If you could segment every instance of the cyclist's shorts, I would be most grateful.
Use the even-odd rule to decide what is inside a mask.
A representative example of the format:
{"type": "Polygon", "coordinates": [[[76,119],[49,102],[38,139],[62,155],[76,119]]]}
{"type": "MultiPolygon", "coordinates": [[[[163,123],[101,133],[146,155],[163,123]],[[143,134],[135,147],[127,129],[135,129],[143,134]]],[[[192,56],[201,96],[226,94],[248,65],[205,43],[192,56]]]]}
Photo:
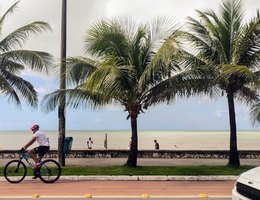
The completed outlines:
{"type": "Polygon", "coordinates": [[[39,156],[41,159],[45,154],[45,153],[49,151],[50,147],[48,146],[41,146],[34,148],[34,150],[39,156]]]}

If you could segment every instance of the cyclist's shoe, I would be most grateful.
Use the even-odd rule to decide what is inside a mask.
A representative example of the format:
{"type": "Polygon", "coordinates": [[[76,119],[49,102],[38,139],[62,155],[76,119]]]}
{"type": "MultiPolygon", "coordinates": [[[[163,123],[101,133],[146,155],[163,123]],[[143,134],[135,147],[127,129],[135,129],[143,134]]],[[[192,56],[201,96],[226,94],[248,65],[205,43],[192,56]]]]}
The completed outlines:
{"type": "Polygon", "coordinates": [[[31,178],[33,179],[37,179],[38,178],[40,173],[39,170],[35,170],[33,174],[35,175],[31,178]]]}
{"type": "Polygon", "coordinates": [[[41,165],[41,163],[37,163],[39,162],[35,163],[34,168],[35,169],[39,168],[41,165]]]}
{"type": "Polygon", "coordinates": [[[36,179],[40,176],[35,174],[32,178],[32,179],[36,179]]]}

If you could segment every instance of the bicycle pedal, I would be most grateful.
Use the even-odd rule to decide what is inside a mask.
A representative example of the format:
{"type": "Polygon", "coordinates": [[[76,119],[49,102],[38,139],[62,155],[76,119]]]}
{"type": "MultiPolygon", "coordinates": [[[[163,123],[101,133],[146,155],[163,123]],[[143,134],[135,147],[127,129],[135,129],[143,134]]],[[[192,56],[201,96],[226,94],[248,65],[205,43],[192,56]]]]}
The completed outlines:
{"type": "Polygon", "coordinates": [[[33,179],[37,179],[39,176],[40,175],[35,175],[31,178],[33,179]]]}

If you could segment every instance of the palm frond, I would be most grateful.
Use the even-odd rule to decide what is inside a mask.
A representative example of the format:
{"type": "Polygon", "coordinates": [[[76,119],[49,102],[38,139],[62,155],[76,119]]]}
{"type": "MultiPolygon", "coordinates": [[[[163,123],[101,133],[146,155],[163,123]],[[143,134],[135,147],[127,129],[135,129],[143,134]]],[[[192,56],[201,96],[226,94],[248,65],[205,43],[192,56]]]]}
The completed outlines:
{"type": "MultiPolygon", "coordinates": [[[[234,33],[238,31],[241,25],[244,15],[243,6],[243,2],[240,0],[225,0],[222,5],[220,11],[220,16],[222,17],[223,23],[228,31],[229,30],[232,28],[233,31],[232,32],[234,33]]],[[[232,39],[231,39],[232,41],[234,40],[232,39]]],[[[231,36],[232,38],[232,35],[231,36]]]]}
{"type": "Polygon", "coordinates": [[[79,85],[86,81],[89,76],[95,71],[98,65],[96,62],[90,59],[83,57],[73,57],[66,59],[66,77],[68,85],[79,85]]]}
{"type": "Polygon", "coordinates": [[[256,18],[254,18],[246,25],[244,27],[240,32],[237,38],[236,43],[236,51],[234,57],[237,59],[233,62],[236,63],[246,65],[251,68],[254,69],[259,69],[260,65],[259,63],[260,57],[260,32],[259,28],[260,20],[256,18]]]}
{"type": "Polygon", "coordinates": [[[152,46],[151,47],[151,51],[157,52],[157,51],[165,41],[168,38],[172,35],[174,34],[172,33],[179,29],[179,28],[176,22],[172,20],[172,19],[166,16],[159,16],[155,18],[149,23],[149,34],[151,38],[151,42],[152,46]]]}
{"type": "Polygon", "coordinates": [[[182,33],[186,39],[190,42],[191,42],[191,46],[189,45],[190,52],[194,54],[197,54],[197,57],[207,63],[214,63],[219,58],[219,54],[218,49],[222,49],[220,48],[218,43],[215,39],[213,35],[215,34],[210,32],[213,32],[209,30],[208,31],[208,26],[213,26],[211,23],[206,25],[203,24],[196,20],[192,18],[189,18],[189,21],[191,32],[182,33]]]}
{"type": "Polygon", "coordinates": [[[250,107],[250,121],[251,121],[253,125],[259,124],[260,120],[260,101],[258,100],[257,102],[250,107]]]}
{"type": "Polygon", "coordinates": [[[97,108],[108,103],[108,100],[103,98],[101,94],[90,91],[89,91],[78,87],[73,89],[57,90],[51,93],[44,96],[42,101],[41,104],[41,110],[47,113],[54,110],[57,108],[60,100],[60,98],[66,98],[66,104],[67,106],[75,109],[76,108],[97,108]]]}
{"type": "Polygon", "coordinates": [[[123,58],[127,56],[127,52],[124,51],[125,47],[128,45],[128,41],[118,23],[111,20],[107,20],[107,21],[102,20],[91,27],[89,31],[87,32],[85,42],[85,50],[92,54],[92,55],[96,55],[104,58],[104,57],[112,55],[117,56],[118,58],[122,57],[123,58]]]}
{"type": "Polygon", "coordinates": [[[41,72],[48,74],[49,70],[53,67],[53,56],[48,53],[39,51],[23,50],[15,50],[13,51],[9,51],[5,53],[2,54],[3,58],[16,62],[18,62],[24,65],[25,65],[25,67],[34,71],[41,72]]]}
{"type": "Polygon", "coordinates": [[[105,96],[109,96],[113,98],[114,97],[119,95],[122,94],[122,91],[133,91],[135,87],[135,84],[133,84],[132,79],[133,81],[135,76],[134,72],[135,73],[131,66],[118,66],[116,65],[116,61],[112,59],[104,63],[98,68],[95,71],[89,78],[87,82],[82,86],[86,89],[100,92],[101,93],[105,96]]]}
{"type": "Polygon", "coordinates": [[[21,71],[25,69],[24,65],[21,64],[11,60],[5,58],[4,54],[1,59],[1,55],[0,58],[0,71],[4,69],[5,70],[11,73],[15,73],[16,74],[21,72],[21,71]]]}
{"type": "Polygon", "coordinates": [[[51,28],[49,24],[45,22],[41,21],[36,21],[21,27],[11,33],[4,38],[0,43],[0,50],[4,52],[7,51],[14,49],[18,47],[22,47],[25,41],[29,38],[30,34],[36,34],[42,32],[42,31],[51,30],[51,28]]]}
{"type": "Polygon", "coordinates": [[[224,64],[221,69],[222,71],[222,73],[220,75],[225,79],[230,79],[231,76],[236,76],[234,77],[240,78],[246,82],[244,83],[254,82],[258,83],[258,78],[255,73],[250,70],[247,66],[241,65],[224,64]]]}
{"type": "Polygon", "coordinates": [[[237,93],[236,95],[238,100],[242,102],[244,102],[248,105],[250,105],[253,103],[251,102],[255,102],[259,99],[258,98],[257,90],[255,90],[250,87],[243,86],[237,93]]]}
{"type": "Polygon", "coordinates": [[[1,79],[1,83],[3,84],[1,88],[1,91],[8,96],[9,96],[9,99],[13,100],[19,105],[21,101],[22,100],[26,100],[30,105],[31,106],[36,107],[37,105],[38,100],[37,97],[37,93],[34,89],[32,85],[27,81],[18,76],[15,75],[5,70],[1,70],[1,75],[0,73],[1,79]]]}
{"type": "Polygon", "coordinates": [[[0,22],[0,33],[2,33],[2,29],[4,22],[6,18],[7,16],[8,18],[8,15],[12,14],[14,11],[18,6],[18,3],[21,1],[18,1],[12,5],[3,15],[2,17],[1,15],[0,22]]]}
{"type": "Polygon", "coordinates": [[[150,29],[148,33],[148,37],[145,44],[141,50],[142,60],[143,58],[142,65],[142,70],[141,76],[138,76],[139,82],[138,80],[138,85],[139,89],[146,88],[154,81],[159,81],[170,75],[172,69],[173,70],[178,69],[178,66],[176,64],[178,59],[181,54],[181,47],[179,38],[180,34],[179,29],[176,24],[168,18],[163,16],[164,17],[159,17],[154,19],[150,24],[150,29]]]}
{"type": "Polygon", "coordinates": [[[145,88],[147,87],[154,82],[163,80],[164,79],[169,76],[174,71],[180,70],[178,63],[183,52],[182,52],[179,40],[177,39],[178,37],[178,33],[174,32],[170,37],[165,40],[165,41],[157,51],[155,55],[150,57],[151,58],[150,62],[145,65],[146,67],[143,71],[142,75],[139,80],[138,84],[140,88],[145,88]]]}
{"type": "Polygon", "coordinates": [[[0,76],[0,94],[2,94],[7,97],[9,102],[15,102],[15,103],[19,108],[21,105],[21,101],[18,95],[12,86],[4,77],[0,76]]]}
{"type": "Polygon", "coordinates": [[[182,70],[172,75],[168,78],[160,82],[154,86],[149,89],[145,94],[146,96],[142,98],[145,99],[145,105],[148,106],[161,102],[168,101],[166,102],[174,101],[176,97],[184,97],[188,98],[190,96],[200,94],[206,94],[211,95],[214,89],[213,84],[214,84],[213,79],[208,70],[201,68],[191,68],[193,69],[182,70]]]}

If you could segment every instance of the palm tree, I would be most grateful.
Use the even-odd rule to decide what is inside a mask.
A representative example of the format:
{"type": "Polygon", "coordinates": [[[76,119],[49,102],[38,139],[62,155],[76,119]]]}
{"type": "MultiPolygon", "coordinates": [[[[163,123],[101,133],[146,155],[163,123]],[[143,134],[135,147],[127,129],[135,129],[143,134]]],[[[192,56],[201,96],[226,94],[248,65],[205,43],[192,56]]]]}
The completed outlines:
{"type": "MultiPolygon", "coordinates": [[[[67,67],[68,65],[67,79],[71,83],[76,83],[77,87],[73,89],[62,90],[56,91],[46,96],[43,101],[44,109],[48,111],[53,110],[62,94],[66,94],[67,105],[72,106],[73,108],[89,106],[97,107],[103,105],[114,102],[118,102],[128,114],[127,119],[131,119],[131,125],[132,139],[130,151],[126,165],[132,167],[137,167],[138,138],[137,123],[138,115],[150,106],[153,98],[151,92],[154,88],[158,88],[162,82],[174,72],[176,78],[181,70],[174,62],[174,58],[179,56],[179,51],[180,45],[178,41],[178,32],[174,23],[165,17],[159,17],[149,24],[137,26],[130,20],[121,21],[117,19],[111,20],[102,20],[90,28],[85,37],[85,46],[86,52],[97,58],[95,61],[85,58],[76,58],[68,59],[67,67]]],[[[164,91],[156,90],[159,93],[164,91]]]]}
{"type": "MultiPolygon", "coordinates": [[[[36,21],[21,27],[15,30],[9,34],[1,38],[0,45],[0,92],[9,98],[9,100],[14,101],[17,105],[21,105],[21,100],[25,100],[30,106],[36,106],[38,101],[37,94],[32,85],[32,84],[25,80],[21,77],[19,75],[23,70],[28,69],[46,73],[51,64],[52,60],[52,56],[49,54],[44,52],[28,50],[20,49],[25,41],[29,38],[30,34],[34,34],[39,33],[43,31],[51,29],[48,23],[40,21],[36,21]]],[[[0,18],[0,33],[2,32],[2,28],[6,19],[17,7],[18,2],[15,2],[0,18]]]]}
{"type": "Polygon", "coordinates": [[[251,87],[253,83],[256,83],[258,79],[257,72],[259,69],[260,44],[259,23],[259,18],[254,18],[247,22],[245,20],[245,16],[242,8],[243,5],[241,0],[226,0],[221,4],[219,15],[218,15],[212,10],[208,10],[204,12],[196,10],[200,19],[189,18],[190,31],[186,35],[189,41],[194,47],[190,55],[186,57],[186,65],[203,71],[206,76],[208,81],[210,81],[208,92],[212,92],[216,91],[221,92],[226,95],[228,103],[230,131],[230,144],[229,165],[240,165],[239,157],[237,149],[237,136],[234,99],[236,98],[249,102],[257,97],[254,89],[251,87]]]}
{"type": "MultiPolygon", "coordinates": [[[[60,79],[60,89],[66,89],[66,45],[67,21],[67,0],[62,0],[62,14],[61,21],[62,19],[61,26],[61,54],[60,79]]],[[[59,128],[58,147],[58,157],[59,163],[63,166],[65,166],[65,156],[63,152],[65,135],[66,133],[66,123],[65,112],[66,100],[64,95],[60,98],[59,103],[58,113],[59,123],[59,128]]]]}

